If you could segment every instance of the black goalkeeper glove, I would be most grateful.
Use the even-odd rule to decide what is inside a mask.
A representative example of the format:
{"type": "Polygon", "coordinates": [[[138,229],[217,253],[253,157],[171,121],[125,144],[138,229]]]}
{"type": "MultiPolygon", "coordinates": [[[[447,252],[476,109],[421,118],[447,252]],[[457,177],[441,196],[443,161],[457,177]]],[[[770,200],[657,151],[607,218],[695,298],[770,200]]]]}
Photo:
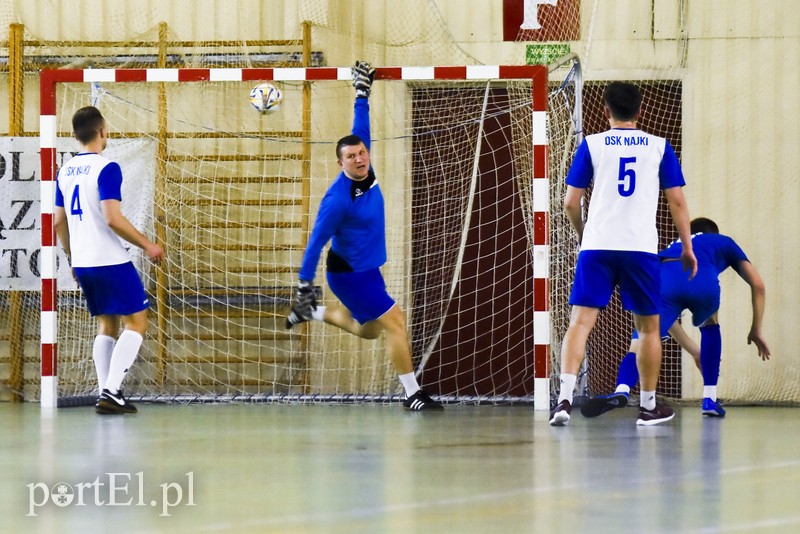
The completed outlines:
{"type": "Polygon", "coordinates": [[[351,72],[353,79],[353,86],[356,88],[356,97],[369,97],[371,92],[371,86],[374,80],[375,70],[368,62],[356,61],[355,65],[351,68],[351,72]]]}
{"type": "Polygon", "coordinates": [[[286,320],[286,329],[290,329],[295,325],[308,321],[312,319],[312,312],[317,309],[316,297],[312,282],[299,280],[296,292],[295,303],[289,315],[286,320]]]}

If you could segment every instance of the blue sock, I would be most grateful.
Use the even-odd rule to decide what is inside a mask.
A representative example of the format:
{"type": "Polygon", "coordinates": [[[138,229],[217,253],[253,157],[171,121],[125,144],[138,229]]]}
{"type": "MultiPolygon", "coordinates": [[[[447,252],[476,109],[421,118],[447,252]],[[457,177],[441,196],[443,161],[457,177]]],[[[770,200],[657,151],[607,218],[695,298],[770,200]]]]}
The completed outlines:
{"type": "Polygon", "coordinates": [[[716,386],[718,382],[721,358],[721,336],[720,325],[717,324],[700,327],[701,337],[701,354],[700,356],[703,382],[705,386],[716,386]]]}
{"type": "Polygon", "coordinates": [[[631,389],[636,386],[639,380],[639,375],[636,363],[636,353],[632,352],[628,352],[621,362],[618,373],[617,382],[617,386],[626,385],[631,389]]]}

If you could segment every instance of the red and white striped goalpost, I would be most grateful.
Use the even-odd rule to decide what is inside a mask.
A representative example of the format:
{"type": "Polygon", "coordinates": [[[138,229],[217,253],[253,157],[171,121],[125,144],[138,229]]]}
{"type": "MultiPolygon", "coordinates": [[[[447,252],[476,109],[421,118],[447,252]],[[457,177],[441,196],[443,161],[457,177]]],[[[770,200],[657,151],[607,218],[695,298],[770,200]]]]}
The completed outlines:
{"type": "MultiPolygon", "coordinates": [[[[41,378],[40,401],[42,409],[56,407],[58,399],[57,338],[57,302],[56,235],[53,223],[56,172],[56,155],[57,125],[56,120],[56,91],[59,83],[108,83],[123,82],[162,83],[166,82],[181,83],[216,81],[295,81],[352,80],[350,67],[312,67],[306,68],[186,68],[120,69],[65,69],[40,71],[40,82],[41,242],[41,378]]],[[[538,410],[549,410],[550,337],[551,327],[549,299],[549,199],[547,117],[548,95],[548,70],[546,66],[474,66],[376,67],[376,80],[422,81],[427,80],[467,80],[480,81],[522,79],[532,81],[533,220],[534,326],[534,407],[538,410]]]]}

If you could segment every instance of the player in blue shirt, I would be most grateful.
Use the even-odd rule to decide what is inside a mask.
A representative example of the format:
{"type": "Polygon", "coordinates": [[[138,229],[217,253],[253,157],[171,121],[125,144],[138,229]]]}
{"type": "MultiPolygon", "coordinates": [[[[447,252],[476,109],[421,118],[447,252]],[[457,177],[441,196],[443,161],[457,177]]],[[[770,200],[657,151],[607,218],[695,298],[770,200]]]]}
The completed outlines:
{"type": "Polygon", "coordinates": [[[286,328],[311,320],[320,320],[365,339],[375,339],[385,332],[387,351],[406,393],[404,407],[410,410],[441,410],[443,406],[421,389],[415,377],[404,313],[387,292],[380,268],[386,261],[384,200],[370,161],[370,145],[369,98],[375,70],[367,63],[358,61],[352,69],[356,93],[352,134],[339,139],[336,148],[337,160],[342,170],[323,197],[301,266],[295,305],[286,320],[286,328]],[[326,264],[328,286],[341,302],[342,306],[317,306],[313,283],[322,248],[331,240],[326,264]]]}
{"type": "Polygon", "coordinates": [[[121,211],[121,195],[122,173],[119,165],[102,156],[108,137],[108,128],[100,111],[91,105],[75,111],[72,120],[74,135],[82,146],[82,151],[65,163],[59,171],[56,184],[54,225],[75,277],[80,285],[91,315],[97,318],[98,332],[93,345],[93,355],[100,393],[96,405],[97,414],[136,413],[137,408],[122,395],[121,382],[136,359],[148,325],[147,312],[149,305],[142,282],[119,238],[143,249],[145,256],[157,264],[165,257],[162,247],[148,239],[131,224],[121,211]],[[125,327],[120,335],[120,321],[125,327]]]}
{"type": "MultiPolygon", "coordinates": [[[[563,426],[569,422],[577,373],[584,358],[587,340],[601,309],[607,305],[615,287],[619,286],[623,307],[632,311],[641,346],[637,361],[642,377],[642,394],[637,425],[656,425],[670,420],[675,414],[671,408],[656,404],[655,394],[661,362],[661,347],[658,310],[659,286],[658,238],[656,224],[659,191],[663,191],[679,236],[690,243],[689,217],[682,189],[685,183],[678,159],[666,139],[638,130],[637,125],[642,99],[639,89],[630,83],[612,82],[604,89],[603,99],[610,129],[605,132],[587,136],[578,148],[566,179],[567,189],[564,201],[565,212],[576,231],[580,247],[570,299],[572,307],[570,322],[562,344],[559,401],[550,414],[550,425],[563,426]],[[592,189],[587,219],[583,221],[582,200],[589,185],[592,189]]],[[[681,250],[681,264],[693,277],[698,266],[690,245],[681,250]]]]}
{"type": "MultiPolygon", "coordinates": [[[[683,245],[677,240],[659,254],[661,258],[661,283],[662,303],[660,308],[661,336],[672,335],[693,358],[703,377],[704,387],[701,414],[714,417],[724,417],[725,411],[716,398],[722,348],[718,313],[720,298],[719,274],[731,266],[751,288],[752,320],[746,342],[755,344],[760,359],[769,360],[770,351],[762,333],[762,323],[765,304],[765,289],[763,281],[745,254],[732,238],[721,234],[715,222],[706,218],[698,218],[691,221],[692,243],[698,262],[698,275],[690,281],[681,276],[675,260],[680,254],[683,245]],[[701,344],[699,348],[688,336],[677,321],[684,309],[692,311],[692,323],[701,330],[701,344]]],[[[629,350],[619,367],[616,391],[610,395],[594,397],[581,407],[582,415],[594,417],[613,409],[627,405],[629,395],[639,378],[635,363],[638,340],[634,332],[629,350]]]]}

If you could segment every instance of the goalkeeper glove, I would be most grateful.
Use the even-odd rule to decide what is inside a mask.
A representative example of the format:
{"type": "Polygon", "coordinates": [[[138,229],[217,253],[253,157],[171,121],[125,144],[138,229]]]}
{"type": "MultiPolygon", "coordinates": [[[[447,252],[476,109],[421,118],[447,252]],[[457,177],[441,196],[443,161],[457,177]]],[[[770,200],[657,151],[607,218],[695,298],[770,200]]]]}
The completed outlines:
{"type": "Polygon", "coordinates": [[[369,97],[371,92],[371,86],[374,80],[375,70],[368,62],[357,61],[351,69],[351,73],[353,78],[353,86],[356,88],[356,97],[369,97]]]}
{"type": "Polygon", "coordinates": [[[311,320],[313,311],[317,309],[316,297],[312,283],[304,280],[299,280],[296,292],[295,304],[286,320],[286,329],[291,329],[294,325],[311,320]]]}

